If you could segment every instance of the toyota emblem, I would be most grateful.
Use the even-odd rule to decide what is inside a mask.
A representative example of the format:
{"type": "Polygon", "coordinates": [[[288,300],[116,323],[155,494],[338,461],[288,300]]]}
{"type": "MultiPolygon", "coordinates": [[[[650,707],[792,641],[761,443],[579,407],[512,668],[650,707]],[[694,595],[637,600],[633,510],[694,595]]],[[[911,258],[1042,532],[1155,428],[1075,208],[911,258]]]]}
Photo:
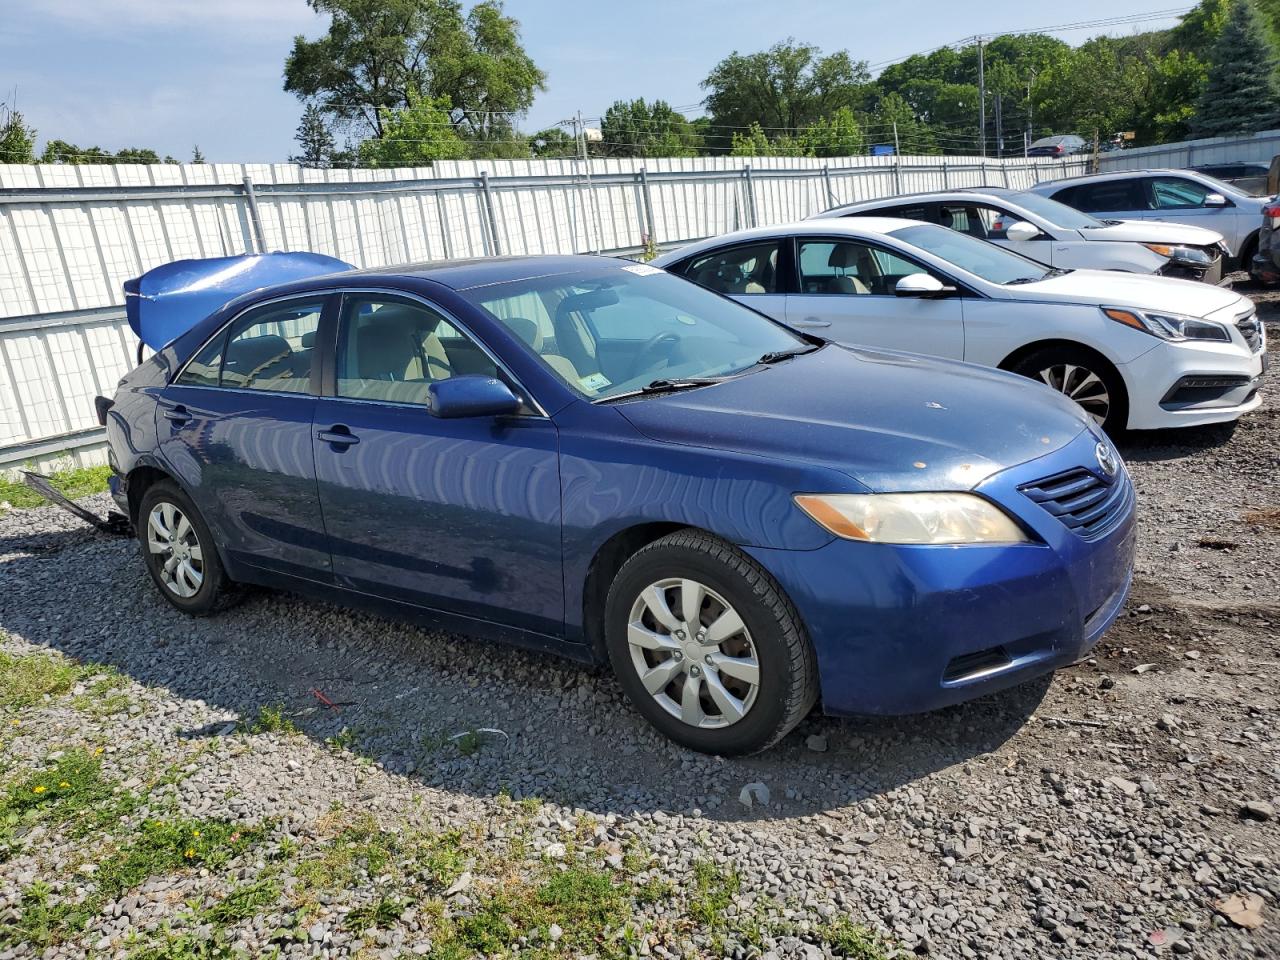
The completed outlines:
{"type": "Polygon", "coordinates": [[[1119,466],[1118,457],[1108,444],[1100,441],[1096,446],[1095,451],[1097,462],[1104,475],[1108,478],[1114,478],[1118,472],[1119,466]]]}

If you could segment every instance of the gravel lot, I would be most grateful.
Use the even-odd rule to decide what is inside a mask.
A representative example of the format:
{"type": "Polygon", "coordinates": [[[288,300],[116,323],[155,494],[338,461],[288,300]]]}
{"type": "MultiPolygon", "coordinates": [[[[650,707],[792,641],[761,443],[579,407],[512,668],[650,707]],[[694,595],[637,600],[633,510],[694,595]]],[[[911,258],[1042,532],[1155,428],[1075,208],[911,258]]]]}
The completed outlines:
{"type": "Polygon", "coordinates": [[[688,753],[661,740],[623,701],[611,678],[564,663],[262,591],[213,620],[188,620],[166,606],[147,579],[133,542],[99,536],[54,509],[10,512],[0,517],[0,957],[437,956],[888,956],[897,951],[945,957],[1280,957],[1280,602],[1274,583],[1280,548],[1280,374],[1273,372],[1267,405],[1236,428],[1131,437],[1122,447],[1140,492],[1143,519],[1135,589],[1128,609],[1088,661],[1017,691],[922,717],[852,722],[813,717],[767,755],[729,762],[688,753]],[[739,799],[748,783],[766,787],[751,806],[739,799]]]}

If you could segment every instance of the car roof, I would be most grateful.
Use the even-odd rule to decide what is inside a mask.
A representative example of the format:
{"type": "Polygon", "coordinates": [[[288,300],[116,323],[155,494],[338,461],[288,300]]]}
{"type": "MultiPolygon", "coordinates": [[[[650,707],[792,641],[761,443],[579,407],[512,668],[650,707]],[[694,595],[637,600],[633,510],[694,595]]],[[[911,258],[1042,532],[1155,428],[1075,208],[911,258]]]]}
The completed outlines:
{"type": "Polygon", "coordinates": [[[1047,186],[1059,187],[1077,184],[1114,180],[1158,174],[1184,175],[1197,172],[1189,169],[1161,168],[1144,168],[1120,170],[1103,173],[1082,175],[1073,177],[1042,181],[1038,183],[1030,189],[1034,191],[1047,186]]]}
{"type": "Polygon", "coordinates": [[[942,201],[954,197],[958,198],[986,196],[1001,197],[1013,197],[1026,191],[995,185],[989,185],[910,193],[881,198],[856,201],[830,208],[815,217],[839,211],[872,208],[888,205],[896,205],[912,201],[942,201]]]}
{"type": "Polygon", "coordinates": [[[356,270],[335,275],[348,283],[352,277],[414,278],[427,279],[458,291],[500,283],[566,274],[572,274],[615,266],[620,269],[628,262],[615,257],[582,255],[510,255],[501,256],[409,263],[356,270]]]}
{"type": "Polygon", "coordinates": [[[887,234],[902,228],[928,226],[920,221],[893,217],[858,217],[845,219],[837,218],[807,220],[784,224],[740,230],[695,242],[663,255],[652,261],[656,265],[666,265],[706,250],[754,240],[763,240],[786,236],[812,236],[847,235],[856,237],[868,234],[887,234]]]}

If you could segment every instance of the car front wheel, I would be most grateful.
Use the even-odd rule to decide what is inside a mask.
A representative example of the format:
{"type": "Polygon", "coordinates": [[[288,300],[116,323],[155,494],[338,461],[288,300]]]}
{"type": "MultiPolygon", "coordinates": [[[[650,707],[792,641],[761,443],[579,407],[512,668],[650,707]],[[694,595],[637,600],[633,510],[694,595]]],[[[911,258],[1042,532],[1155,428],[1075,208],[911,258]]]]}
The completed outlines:
{"type": "Polygon", "coordinates": [[[1012,371],[1042,382],[1072,400],[1111,436],[1123,431],[1128,421],[1128,401],[1124,384],[1114,367],[1100,356],[1087,349],[1063,345],[1040,349],[1023,358],[1012,367],[1012,371]]]}
{"type": "Polygon", "coordinates": [[[694,531],[680,531],[642,548],[622,566],[610,590],[606,608],[606,642],[611,663],[625,692],[637,709],[667,737],[693,750],[722,755],[738,755],[763,750],[785,736],[810,710],[817,697],[816,661],[798,614],[772,577],[756,563],[725,542],[694,531]]]}
{"type": "Polygon", "coordinates": [[[160,481],[150,487],[142,497],[137,518],[138,536],[149,573],[164,597],[177,609],[192,615],[203,615],[213,612],[228,593],[230,585],[220,563],[210,530],[190,498],[170,481],[160,481]]]}

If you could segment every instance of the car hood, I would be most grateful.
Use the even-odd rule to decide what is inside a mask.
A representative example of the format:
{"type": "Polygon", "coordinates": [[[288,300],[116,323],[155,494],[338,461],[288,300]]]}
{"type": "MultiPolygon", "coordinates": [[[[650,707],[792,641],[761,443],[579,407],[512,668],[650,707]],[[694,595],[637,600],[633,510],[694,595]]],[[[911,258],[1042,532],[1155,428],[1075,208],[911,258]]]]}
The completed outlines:
{"type": "Polygon", "coordinates": [[[1164,221],[1123,220],[1098,228],[1089,228],[1078,231],[1086,241],[1122,241],[1146,243],[1181,244],[1206,247],[1216,245],[1224,239],[1218,232],[1200,227],[1164,221]]]}
{"type": "Polygon", "coordinates": [[[1244,298],[1230,290],[1210,284],[1194,281],[1110,271],[1079,269],[1033,283],[1000,287],[1010,298],[1018,300],[1059,302],[1131,307],[1136,309],[1161,311],[1203,317],[1228,307],[1237,307],[1244,298]]]}
{"type": "Polygon", "coordinates": [[[844,472],[874,492],[969,489],[993,474],[1064,447],[1086,429],[1089,421],[1076,405],[1037,383],[993,369],[900,353],[849,348],[830,344],[817,351],[712,386],[621,402],[614,407],[644,435],[662,442],[703,447],[811,464],[844,472]]]}

